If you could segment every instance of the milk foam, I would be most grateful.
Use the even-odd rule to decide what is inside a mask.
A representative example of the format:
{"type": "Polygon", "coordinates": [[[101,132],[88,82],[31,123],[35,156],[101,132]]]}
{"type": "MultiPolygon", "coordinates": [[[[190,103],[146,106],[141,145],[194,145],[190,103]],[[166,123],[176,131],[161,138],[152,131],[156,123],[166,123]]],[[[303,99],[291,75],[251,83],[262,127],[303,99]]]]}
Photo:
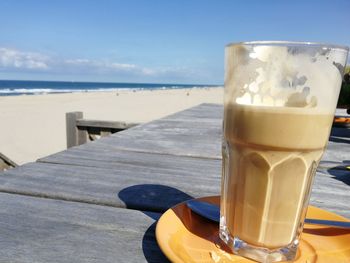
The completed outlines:
{"type": "Polygon", "coordinates": [[[245,46],[241,45],[227,50],[227,57],[233,56],[234,58],[226,62],[225,93],[225,103],[235,103],[248,105],[269,106],[315,108],[324,109],[335,108],[342,79],[342,68],[338,66],[345,63],[344,56],[339,56],[339,50],[335,50],[321,46],[318,50],[298,47],[298,49],[286,46],[266,46],[262,45],[252,46],[245,46]],[[335,89],[331,94],[328,89],[335,89]]]}

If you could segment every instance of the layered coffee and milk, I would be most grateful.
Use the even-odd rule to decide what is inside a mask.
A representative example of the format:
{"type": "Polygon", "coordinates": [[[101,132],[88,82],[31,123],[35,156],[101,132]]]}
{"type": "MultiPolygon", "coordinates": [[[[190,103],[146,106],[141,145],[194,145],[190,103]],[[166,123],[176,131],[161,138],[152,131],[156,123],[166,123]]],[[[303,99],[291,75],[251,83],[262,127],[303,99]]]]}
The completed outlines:
{"type": "Polygon", "coordinates": [[[308,199],[314,173],[327,143],[333,116],[320,111],[293,107],[279,107],[257,106],[232,103],[225,105],[224,119],[223,166],[222,211],[225,216],[225,224],[231,235],[255,246],[271,248],[283,247],[291,243],[297,236],[301,217],[306,214],[305,205],[308,199]]]}
{"type": "Polygon", "coordinates": [[[339,93],[347,51],[344,49],[309,43],[252,42],[226,46],[223,145],[223,166],[221,191],[220,234],[221,239],[232,248],[235,253],[263,262],[291,260],[295,257],[309,199],[313,179],[318,164],[326,146],[339,93]]]}

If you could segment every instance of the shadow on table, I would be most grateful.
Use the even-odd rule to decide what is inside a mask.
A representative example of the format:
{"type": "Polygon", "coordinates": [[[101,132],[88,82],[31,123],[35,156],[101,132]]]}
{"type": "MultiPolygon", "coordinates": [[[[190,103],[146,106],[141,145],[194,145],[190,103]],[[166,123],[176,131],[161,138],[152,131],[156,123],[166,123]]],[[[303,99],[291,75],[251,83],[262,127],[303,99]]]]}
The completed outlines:
{"type": "Polygon", "coordinates": [[[143,211],[164,212],[168,209],[175,205],[179,203],[193,198],[191,196],[175,188],[163,185],[153,184],[141,184],[139,185],[134,185],[121,190],[118,194],[119,198],[125,203],[126,207],[130,209],[134,209],[143,211]]]}
{"type": "Polygon", "coordinates": [[[335,142],[342,143],[346,143],[350,144],[350,129],[344,128],[332,128],[331,133],[329,139],[330,141],[335,142]]]}
{"type": "Polygon", "coordinates": [[[334,176],[333,178],[342,182],[348,185],[350,185],[350,169],[346,168],[349,167],[350,167],[350,160],[344,160],[342,163],[344,164],[334,167],[333,167],[327,170],[330,175],[334,176]]]}
{"type": "Polygon", "coordinates": [[[333,136],[331,136],[329,137],[329,141],[330,141],[338,143],[346,143],[350,144],[350,139],[345,138],[341,138],[333,136]]]}
{"type": "Polygon", "coordinates": [[[137,185],[131,186],[121,190],[118,194],[119,198],[124,202],[127,208],[139,210],[156,221],[147,229],[143,237],[142,244],[143,253],[148,262],[168,262],[158,245],[156,240],[155,231],[157,221],[160,217],[159,212],[162,213],[173,206],[179,203],[194,198],[189,195],[175,188],[163,185],[151,184],[141,184],[137,185]]]}

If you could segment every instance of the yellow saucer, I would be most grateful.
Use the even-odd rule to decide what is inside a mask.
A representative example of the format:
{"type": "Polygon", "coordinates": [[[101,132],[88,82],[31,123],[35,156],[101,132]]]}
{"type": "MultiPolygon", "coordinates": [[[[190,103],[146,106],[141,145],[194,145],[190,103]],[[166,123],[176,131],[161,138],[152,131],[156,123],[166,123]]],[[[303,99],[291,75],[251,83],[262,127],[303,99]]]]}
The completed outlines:
{"type": "MultiPolygon", "coordinates": [[[[250,262],[255,262],[239,256],[233,255],[229,248],[220,240],[218,233],[218,225],[209,221],[194,213],[187,207],[185,203],[181,203],[168,210],[162,215],[157,224],[156,231],[157,242],[164,253],[172,262],[237,262],[241,263],[250,262]]],[[[305,224],[295,262],[311,263],[316,262],[350,262],[350,230],[330,227],[305,224]]],[[[315,207],[309,206],[306,217],[313,218],[346,221],[348,220],[340,216],[315,207]]],[[[212,203],[219,204],[219,196],[200,198],[202,200],[212,203]]]]}

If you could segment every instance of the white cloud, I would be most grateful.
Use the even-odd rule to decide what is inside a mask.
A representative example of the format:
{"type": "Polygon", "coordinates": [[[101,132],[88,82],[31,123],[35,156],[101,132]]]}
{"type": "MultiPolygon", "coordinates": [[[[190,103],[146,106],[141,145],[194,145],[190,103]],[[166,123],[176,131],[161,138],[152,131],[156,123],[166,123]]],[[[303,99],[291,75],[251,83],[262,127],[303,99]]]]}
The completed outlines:
{"type": "Polygon", "coordinates": [[[66,58],[64,59],[57,56],[49,56],[45,54],[32,52],[23,51],[11,48],[0,47],[0,71],[3,71],[15,73],[42,73],[60,75],[69,75],[73,76],[77,75],[81,76],[85,75],[90,77],[93,76],[97,76],[100,78],[107,77],[112,77],[116,79],[133,80],[148,80],[153,81],[172,80],[186,80],[200,75],[198,71],[189,70],[188,68],[166,67],[157,67],[153,68],[145,67],[140,65],[125,63],[103,59],[71,58],[66,58]]]}
{"type": "Polygon", "coordinates": [[[142,71],[143,74],[146,75],[153,76],[151,75],[156,75],[156,71],[152,69],[147,68],[143,68],[142,71]]]}
{"type": "Polygon", "coordinates": [[[62,70],[68,70],[72,72],[76,72],[85,73],[83,72],[92,73],[102,74],[117,73],[127,73],[140,74],[144,70],[140,67],[134,64],[120,63],[103,60],[93,60],[81,58],[75,59],[67,59],[60,62],[60,63],[56,66],[62,70]]]}
{"type": "Polygon", "coordinates": [[[13,49],[7,48],[0,48],[0,67],[3,68],[27,69],[44,70],[45,70],[49,68],[48,64],[47,64],[49,59],[48,57],[38,53],[28,52],[24,52],[13,49]]]}
{"type": "Polygon", "coordinates": [[[113,69],[118,70],[133,70],[138,68],[137,66],[133,64],[129,64],[115,63],[109,63],[111,64],[107,64],[107,66],[113,69]]]}
{"type": "Polygon", "coordinates": [[[77,65],[87,64],[91,61],[87,59],[66,59],[68,60],[63,61],[68,64],[77,65]]]}
{"type": "Polygon", "coordinates": [[[48,70],[54,72],[61,72],[65,71],[72,72],[78,72],[82,73],[86,71],[90,73],[94,72],[99,73],[133,72],[139,74],[144,72],[143,68],[134,64],[121,63],[102,60],[94,60],[83,58],[62,59],[55,57],[50,57],[46,55],[38,53],[21,51],[16,49],[0,47],[0,68],[2,69],[19,71],[25,69],[35,71],[48,70]]]}

